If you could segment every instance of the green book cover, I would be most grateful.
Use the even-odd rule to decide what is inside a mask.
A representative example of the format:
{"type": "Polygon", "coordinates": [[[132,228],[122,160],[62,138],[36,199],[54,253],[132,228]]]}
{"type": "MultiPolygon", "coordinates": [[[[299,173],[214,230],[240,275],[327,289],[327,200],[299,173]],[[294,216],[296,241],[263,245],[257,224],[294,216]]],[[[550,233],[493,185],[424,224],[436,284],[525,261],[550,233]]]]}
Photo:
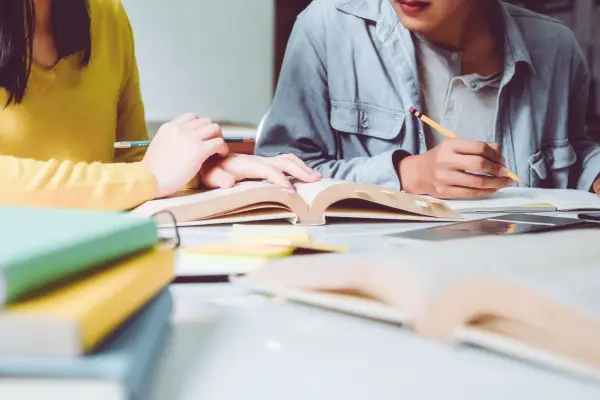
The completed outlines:
{"type": "Polygon", "coordinates": [[[65,210],[7,206],[0,206],[0,305],[12,302],[22,296],[67,277],[100,267],[109,261],[152,247],[158,242],[158,231],[154,220],[125,213],[76,210],[65,210]]]}

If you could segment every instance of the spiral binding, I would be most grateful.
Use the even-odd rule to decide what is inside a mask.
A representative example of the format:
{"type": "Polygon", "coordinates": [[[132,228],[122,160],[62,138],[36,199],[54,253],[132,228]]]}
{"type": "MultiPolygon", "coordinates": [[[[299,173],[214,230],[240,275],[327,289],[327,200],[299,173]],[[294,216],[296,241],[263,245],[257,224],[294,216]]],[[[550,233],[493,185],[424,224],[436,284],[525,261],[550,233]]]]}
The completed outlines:
{"type": "Polygon", "coordinates": [[[151,216],[156,219],[159,215],[164,214],[168,215],[172,221],[172,225],[175,233],[174,237],[160,238],[160,243],[167,245],[172,245],[176,249],[181,246],[181,238],[178,225],[177,220],[175,216],[171,211],[167,210],[163,210],[156,213],[151,216]]]}

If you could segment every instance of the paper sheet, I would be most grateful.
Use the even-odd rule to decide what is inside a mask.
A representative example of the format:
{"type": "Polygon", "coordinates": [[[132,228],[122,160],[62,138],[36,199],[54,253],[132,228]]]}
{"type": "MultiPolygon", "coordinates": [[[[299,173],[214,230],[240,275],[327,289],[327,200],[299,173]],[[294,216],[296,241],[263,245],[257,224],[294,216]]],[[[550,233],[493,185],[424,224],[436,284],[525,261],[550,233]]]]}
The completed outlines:
{"type": "Polygon", "coordinates": [[[513,187],[503,189],[492,195],[483,199],[449,200],[445,202],[453,209],[458,212],[472,212],[487,211],[492,212],[517,211],[527,211],[546,210],[551,211],[555,210],[564,211],[583,209],[600,209],[600,197],[593,193],[576,190],[544,189],[532,188],[514,188],[513,187]]]}

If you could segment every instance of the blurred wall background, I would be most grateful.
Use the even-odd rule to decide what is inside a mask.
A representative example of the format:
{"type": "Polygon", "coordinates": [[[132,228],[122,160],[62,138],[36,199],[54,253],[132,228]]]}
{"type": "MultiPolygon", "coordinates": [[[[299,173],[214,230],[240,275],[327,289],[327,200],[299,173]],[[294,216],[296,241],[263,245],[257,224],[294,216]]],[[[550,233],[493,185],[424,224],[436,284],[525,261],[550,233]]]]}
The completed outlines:
{"type": "Polygon", "coordinates": [[[166,121],[182,113],[191,112],[218,120],[244,124],[257,124],[272,100],[274,68],[274,23],[275,6],[273,0],[122,0],[132,24],[136,41],[136,50],[147,117],[150,122],[166,121]]]}
{"type": "MultiPolygon", "coordinates": [[[[270,104],[289,35],[296,17],[312,0],[171,0],[167,3],[160,0],[123,0],[130,17],[136,37],[138,60],[148,120],[155,123],[165,121],[183,112],[191,111],[221,121],[256,125],[270,104]]],[[[582,32],[589,31],[589,62],[594,71],[595,81],[600,81],[600,0],[507,0],[559,19],[582,35],[581,23],[589,22],[582,32]],[[589,15],[576,15],[576,5],[589,4],[595,11],[589,15]]],[[[600,127],[600,90],[596,89],[590,100],[590,115],[600,127]]]]}

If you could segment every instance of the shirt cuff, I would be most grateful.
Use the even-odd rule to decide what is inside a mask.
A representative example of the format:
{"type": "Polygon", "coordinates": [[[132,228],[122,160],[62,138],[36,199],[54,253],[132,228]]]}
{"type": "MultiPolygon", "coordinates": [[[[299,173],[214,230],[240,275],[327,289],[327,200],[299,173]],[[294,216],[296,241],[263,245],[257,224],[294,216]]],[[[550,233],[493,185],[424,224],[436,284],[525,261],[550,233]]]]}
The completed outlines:
{"type": "MultiPolygon", "coordinates": [[[[597,193],[599,192],[595,190],[595,186],[597,186],[600,191],[600,185],[596,185],[596,183],[600,177],[600,172],[597,168],[592,168],[588,165],[585,169],[584,167],[581,174],[576,188],[580,190],[597,193]]],[[[599,157],[597,161],[600,161],[599,157]]]]}
{"type": "Polygon", "coordinates": [[[600,175],[598,175],[595,180],[592,186],[592,191],[597,194],[599,194],[600,192],[600,175]]]}
{"type": "Polygon", "coordinates": [[[396,150],[392,155],[392,161],[394,170],[397,176],[398,181],[399,185],[398,190],[402,190],[402,186],[403,187],[400,175],[399,166],[400,163],[403,159],[412,155],[408,152],[404,150],[396,150]]]}

